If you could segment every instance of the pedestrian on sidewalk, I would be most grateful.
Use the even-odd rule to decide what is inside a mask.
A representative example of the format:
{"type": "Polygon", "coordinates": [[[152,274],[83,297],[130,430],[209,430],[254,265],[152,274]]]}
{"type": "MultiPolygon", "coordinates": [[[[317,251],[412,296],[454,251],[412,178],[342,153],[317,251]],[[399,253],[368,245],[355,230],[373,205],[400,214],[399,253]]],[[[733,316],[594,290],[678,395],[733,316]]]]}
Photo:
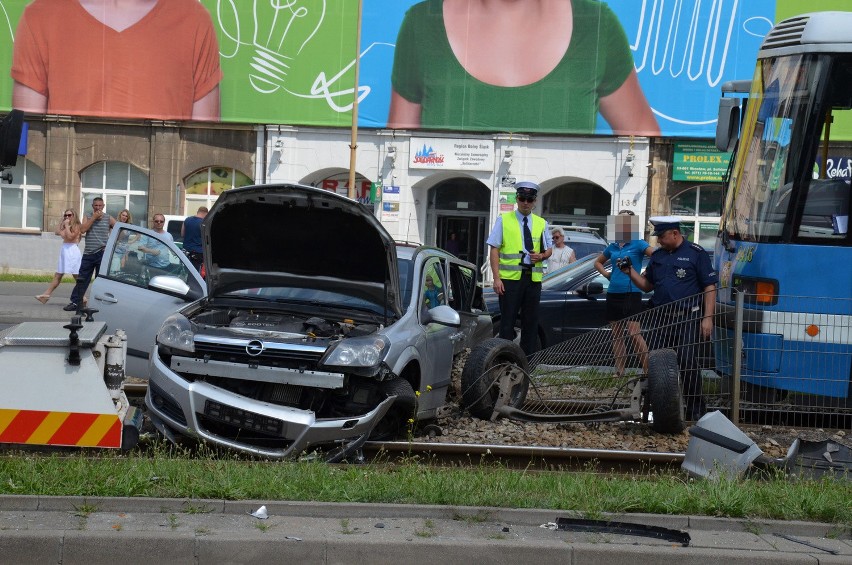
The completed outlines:
{"type": "Polygon", "coordinates": [[[72,292],[70,302],[62,309],[66,311],[78,311],[92,278],[101,262],[111,227],[116,223],[115,219],[104,212],[105,204],[103,198],[95,197],[92,202],[93,213],[87,216],[81,227],[81,231],[85,239],[84,251],[76,284],[72,292]]]}
{"type": "Polygon", "coordinates": [[[46,304],[54,291],[61,282],[64,273],[70,274],[77,279],[81,264],[82,256],[78,245],[81,237],[81,225],[75,211],[71,209],[66,209],[54,233],[62,237],[63,241],[61,249],[57,268],[53,279],[45,292],[34,297],[42,304],[46,304]]]}

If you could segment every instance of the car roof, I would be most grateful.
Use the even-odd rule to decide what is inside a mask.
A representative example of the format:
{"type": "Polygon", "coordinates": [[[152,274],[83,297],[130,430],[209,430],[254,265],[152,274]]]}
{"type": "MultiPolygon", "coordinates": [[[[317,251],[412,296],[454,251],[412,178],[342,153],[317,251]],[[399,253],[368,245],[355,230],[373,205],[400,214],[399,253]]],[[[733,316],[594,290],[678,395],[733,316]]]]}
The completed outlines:
{"type": "Polygon", "coordinates": [[[608,244],[607,240],[599,234],[599,229],[585,226],[563,225],[553,224],[548,227],[551,230],[558,228],[562,230],[566,237],[566,241],[595,242],[602,243],[604,246],[608,244]]]}

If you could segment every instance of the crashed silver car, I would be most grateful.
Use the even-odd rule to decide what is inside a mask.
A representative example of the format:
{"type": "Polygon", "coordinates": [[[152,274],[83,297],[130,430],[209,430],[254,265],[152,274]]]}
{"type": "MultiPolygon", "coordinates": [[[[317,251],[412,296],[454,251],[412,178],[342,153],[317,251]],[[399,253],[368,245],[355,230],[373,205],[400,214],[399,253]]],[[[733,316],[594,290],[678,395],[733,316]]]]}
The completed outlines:
{"type": "MultiPolygon", "coordinates": [[[[316,446],[326,446],[329,460],[341,459],[368,438],[391,438],[404,432],[410,421],[434,418],[447,400],[454,356],[490,338],[493,323],[484,309],[475,266],[437,248],[397,244],[367,208],[335,193],[297,185],[266,185],[229,190],[221,195],[202,226],[206,293],[197,300],[196,276],[183,270],[184,257],[175,256],[173,272],[134,267],[134,273],[125,272],[128,264],[141,262],[138,251],[133,262],[114,256],[123,229],[138,232],[139,237],[159,237],[151,231],[119,223],[110,240],[92,301],[114,325],[123,323],[116,314],[123,293],[142,291],[168,302],[185,298],[184,307],[172,309],[156,336],[148,362],[149,385],[146,402],[151,421],[166,437],[191,436],[258,456],[281,458],[299,455],[316,446]]],[[[153,301],[138,295],[124,307],[142,309],[136,317],[149,316],[153,301]]],[[[129,353],[146,349],[129,344],[129,353]]],[[[170,253],[180,253],[166,241],[170,253]]],[[[125,253],[134,254],[132,242],[125,253]]]]}

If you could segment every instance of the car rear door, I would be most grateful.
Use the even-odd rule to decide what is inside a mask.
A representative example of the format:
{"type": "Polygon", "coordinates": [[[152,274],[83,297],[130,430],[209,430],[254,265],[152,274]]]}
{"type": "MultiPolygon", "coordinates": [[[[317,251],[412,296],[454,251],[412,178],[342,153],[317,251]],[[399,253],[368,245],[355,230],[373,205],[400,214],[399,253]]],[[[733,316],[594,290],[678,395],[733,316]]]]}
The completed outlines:
{"type": "Polygon", "coordinates": [[[128,346],[126,371],[129,376],[148,378],[148,362],[158,330],[166,317],[189,303],[206,295],[206,285],[184,254],[166,237],[150,230],[129,224],[117,223],[111,232],[97,276],[91,287],[89,306],[98,310],[94,318],[106,322],[110,331],[121,329],[127,333],[128,346]],[[184,281],[191,290],[184,296],[176,296],[148,286],[152,273],[145,264],[144,257],[137,249],[147,238],[153,238],[166,247],[169,259],[168,274],[184,281]]]}

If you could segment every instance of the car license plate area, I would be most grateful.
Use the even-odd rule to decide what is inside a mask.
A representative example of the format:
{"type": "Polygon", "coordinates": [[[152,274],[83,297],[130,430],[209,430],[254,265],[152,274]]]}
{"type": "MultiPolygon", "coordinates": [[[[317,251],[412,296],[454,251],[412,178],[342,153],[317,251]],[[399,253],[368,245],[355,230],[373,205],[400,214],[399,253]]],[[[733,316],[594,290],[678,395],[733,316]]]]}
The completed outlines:
{"type": "Polygon", "coordinates": [[[269,435],[278,436],[282,434],[284,423],[280,420],[263,415],[236,408],[217,402],[210,400],[205,401],[204,415],[208,418],[228,425],[269,435]]]}

